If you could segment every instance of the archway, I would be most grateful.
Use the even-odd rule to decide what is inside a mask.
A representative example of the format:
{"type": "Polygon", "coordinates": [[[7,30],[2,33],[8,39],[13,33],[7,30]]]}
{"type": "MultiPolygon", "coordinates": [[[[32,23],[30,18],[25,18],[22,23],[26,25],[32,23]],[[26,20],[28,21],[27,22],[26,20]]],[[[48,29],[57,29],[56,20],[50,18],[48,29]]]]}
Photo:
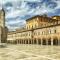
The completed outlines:
{"type": "Polygon", "coordinates": [[[54,38],[53,41],[53,45],[58,45],[58,38],[54,38]]]}
{"type": "Polygon", "coordinates": [[[19,42],[21,45],[21,40],[19,42]]]}
{"type": "Polygon", "coordinates": [[[24,39],[24,43],[25,45],[25,41],[24,39]]]}
{"type": "Polygon", "coordinates": [[[51,38],[49,38],[48,41],[48,45],[51,45],[51,38]]]}
{"type": "Polygon", "coordinates": [[[42,44],[45,45],[46,45],[46,39],[44,37],[42,40],[42,44]]]}
{"type": "Polygon", "coordinates": [[[31,40],[29,40],[29,44],[31,44],[31,40]]]}
{"type": "Polygon", "coordinates": [[[21,41],[21,44],[23,44],[23,38],[21,41]]]}
{"type": "Polygon", "coordinates": [[[38,39],[38,44],[41,44],[41,39],[38,39]]]}
{"type": "Polygon", "coordinates": [[[28,40],[26,40],[26,44],[28,44],[28,40]]]}
{"type": "Polygon", "coordinates": [[[34,39],[34,44],[37,44],[36,39],[34,39]]]}

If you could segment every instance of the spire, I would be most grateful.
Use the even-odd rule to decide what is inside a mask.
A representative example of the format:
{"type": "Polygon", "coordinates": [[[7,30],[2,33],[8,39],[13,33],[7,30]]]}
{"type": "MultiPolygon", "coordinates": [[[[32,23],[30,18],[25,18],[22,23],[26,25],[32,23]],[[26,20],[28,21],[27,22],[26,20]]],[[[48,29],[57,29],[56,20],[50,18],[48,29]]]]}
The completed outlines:
{"type": "Polygon", "coordinates": [[[3,6],[2,4],[2,9],[1,9],[4,13],[5,11],[3,7],[3,6]]]}
{"type": "Polygon", "coordinates": [[[5,17],[5,11],[3,7],[3,5],[1,10],[4,14],[5,17]]]}

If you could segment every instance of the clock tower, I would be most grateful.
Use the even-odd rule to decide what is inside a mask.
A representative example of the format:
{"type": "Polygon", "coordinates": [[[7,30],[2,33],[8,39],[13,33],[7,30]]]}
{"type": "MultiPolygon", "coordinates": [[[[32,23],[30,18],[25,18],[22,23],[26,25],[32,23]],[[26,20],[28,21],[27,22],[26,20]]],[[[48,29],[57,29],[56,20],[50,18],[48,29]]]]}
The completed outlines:
{"type": "Polygon", "coordinates": [[[5,12],[3,8],[0,10],[0,25],[3,29],[5,26],[5,12]]]}
{"type": "Polygon", "coordinates": [[[0,43],[5,43],[6,41],[7,33],[6,35],[7,31],[6,33],[5,21],[5,12],[3,8],[0,10],[0,43]]]}

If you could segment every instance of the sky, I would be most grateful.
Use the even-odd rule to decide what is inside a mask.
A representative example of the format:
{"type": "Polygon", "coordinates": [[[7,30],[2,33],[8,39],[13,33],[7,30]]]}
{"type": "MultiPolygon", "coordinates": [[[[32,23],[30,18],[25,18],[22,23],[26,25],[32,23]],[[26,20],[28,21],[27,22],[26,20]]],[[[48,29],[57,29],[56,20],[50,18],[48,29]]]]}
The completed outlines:
{"type": "Polygon", "coordinates": [[[6,15],[5,16],[5,23],[9,30],[12,31],[18,28],[24,27],[26,23],[26,19],[31,18],[33,16],[47,14],[49,16],[59,15],[60,17],[60,0],[0,0],[0,9],[3,7],[5,11],[6,15]]]}

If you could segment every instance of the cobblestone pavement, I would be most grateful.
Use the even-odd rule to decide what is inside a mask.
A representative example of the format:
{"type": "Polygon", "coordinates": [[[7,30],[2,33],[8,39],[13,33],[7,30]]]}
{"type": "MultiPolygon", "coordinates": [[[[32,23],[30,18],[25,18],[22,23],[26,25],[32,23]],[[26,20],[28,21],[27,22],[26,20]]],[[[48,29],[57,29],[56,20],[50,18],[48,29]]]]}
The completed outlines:
{"type": "Polygon", "coordinates": [[[15,45],[7,45],[7,47],[5,48],[0,48],[0,60],[60,60],[60,46],[47,46],[33,45],[29,45],[25,44],[27,45],[17,44],[15,45]]]}

